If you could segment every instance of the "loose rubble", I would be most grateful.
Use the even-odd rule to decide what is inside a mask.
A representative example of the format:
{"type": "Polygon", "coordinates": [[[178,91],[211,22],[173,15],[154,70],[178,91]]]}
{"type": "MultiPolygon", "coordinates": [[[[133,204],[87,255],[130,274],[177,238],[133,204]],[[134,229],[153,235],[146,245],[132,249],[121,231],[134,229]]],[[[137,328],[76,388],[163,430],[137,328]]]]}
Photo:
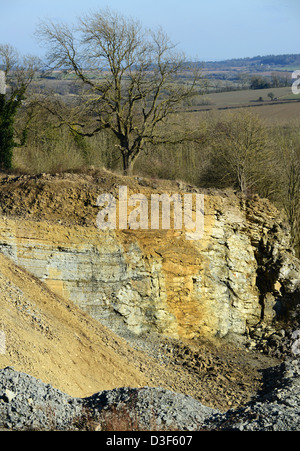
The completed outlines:
{"type": "Polygon", "coordinates": [[[290,307],[286,314],[284,321],[279,321],[272,325],[267,326],[263,324],[258,325],[250,331],[251,338],[248,344],[250,348],[258,350],[264,354],[278,358],[284,358],[288,357],[291,358],[300,355],[300,306],[299,302],[300,296],[300,291],[297,294],[297,304],[292,308],[290,307]]]}
{"type": "Polygon", "coordinates": [[[103,391],[86,398],[73,398],[29,375],[16,371],[10,367],[0,370],[0,429],[20,431],[25,430],[46,431],[91,430],[95,431],[114,430],[138,431],[136,430],[203,431],[300,431],[300,359],[289,359],[280,365],[270,369],[266,382],[267,388],[263,394],[259,394],[243,408],[227,410],[224,414],[213,408],[206,407],[191,397],[160,388],[130,388],[126,387],[103,391]]]}
{"type": "Polygon", "coordinates": [[[63,430],[73,421],[74,417],[80,415],[81,409],[82,401],[71,397],[33,377],[24,373],[15,371],[11,366],[0,370],[0,427],[16,431],[23,430],[63,430]]]}
{"type": "Polygon", "coordinates": [[[100,392],[91,397],[84,400],[85,407],[93,412],[94,419],[99,423],[99,427],[103,430],[110,426],[115,426],[122,427],[126,430],[174,430],[191,431],[196,430],[204,425],[206,420],[219,411],[205,406],[196,400],[189,396],[173,392],[159,387],[157,388],[144,387],[139,389],[135,388],[119,388],[112,390],[100,392]]]}
{"type": "Polygon", "coordinates": [[[230,410],[224,415],[216,416],[212,422],[217,430],[238,431],[300,431],[300,359],[285,361],[280,367],[275,369],[271,381],[276,384],[270,392],[262,396],[258,396],[257,399],[243,408],[235,410],[230,410]]]}
{"type": "Polygon", "coordinates": [[[73,398],[29,375],[15,371],[12,367],[0,370],[0,428],[18,431],[27,430],[33,430],[37,431],[95,429],[102,430],[107,428],[108,414],[114,412],[114,425],[118,427],[126,421],[126,430],[151,430],[151,426],[158,430],[165,427],[178,430],[195,430],[209,417],[217,411],[201,404],[190,396],[174,393],[166,389],[145,387],[141,388],[122,388],[100,392],[83,399],[73,398]]]}

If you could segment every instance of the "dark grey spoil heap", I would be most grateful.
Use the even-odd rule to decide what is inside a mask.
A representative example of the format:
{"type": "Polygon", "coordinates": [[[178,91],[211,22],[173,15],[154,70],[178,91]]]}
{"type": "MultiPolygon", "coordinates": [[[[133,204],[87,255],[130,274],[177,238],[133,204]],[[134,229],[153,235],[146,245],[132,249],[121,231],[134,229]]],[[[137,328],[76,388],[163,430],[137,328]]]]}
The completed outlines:
{"type": "Polygon", "coordinates": [[[33,377],[16,371],[10,367],[0,370],[0,428],[14,430],[77,430],[81,428],[91,430],[107,430],[112,425],[124,426],[128,430],[174,430],[187,431],[206,430],[257,431],[300,431],[300,359],[289,359],[281,365],[269,370],[267,381],[268,390],[242,408],[221,413],[203,405],[191,397],[166,390],[162,388],[119,388],[97,393],[90,397],[81,399],[71,397],[33,377]]]}
{"type": "Polygon", "coordinates": [[[15,430],[64,430],[73,421],[75,417],[81,414],[82,401],[71,397],[33,377],[24,373],[15,371],[12,367],[8,367],[0,371],[0,427],[15,430]]]}
{"type": "Polygon", "coordinates": [[[106,414],[106,422],[108,412],[114,412],[114,421],[127,427],[131,426],[140,430],[145,430],[154,427],[156,431],[165,428],[187,430],[198,429],[213,414],[218,412],[213,409],[204,406],[189,396],[179,394],[160,388],[122,388],[100,392],[88,398],[80,399],[71,397],[33,377],[16,371],[12,367],[0,370],[0,427],[15,430],[70,430],[87,427],[83,421],[89,422],[89,428],[93,425],[94,429],[99,429],[99,423],[104,429],[107,427],[101,418],[101,414],[106,414]]]}

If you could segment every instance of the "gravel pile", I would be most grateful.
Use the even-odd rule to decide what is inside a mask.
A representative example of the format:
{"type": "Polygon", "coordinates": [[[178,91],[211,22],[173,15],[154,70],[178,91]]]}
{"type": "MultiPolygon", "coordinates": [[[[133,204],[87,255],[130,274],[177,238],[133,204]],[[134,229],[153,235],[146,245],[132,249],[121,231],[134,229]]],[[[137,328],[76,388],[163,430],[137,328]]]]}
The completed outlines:
{"type": "Polygon", "coordinates": [[[269,380],[271,390],[266,394],[257,398],[254,402],[248,404],[245,408],[229,411],[224,415],[216,416],[212,423],[218,430],[239,431],[300,431],[300,359],[295,359],[284,362],[280,367],[273,369],[273,375],[271,375],[269,380]]]}
{"type": "Polygon", "coordinates": [[[21,430],[114,430],[191,431],[195,430],[240,431],[300,431],[300,359],[292,359],[270,370],[267,380],[269,389],[243,408],[230,410],[225,413],[204,406],[193,398],[161,388],[120,388],[99,392],[88,398],[73,398],[31,376],[16,371],[10,367],[0,370],[0,429],[21,430]]]}
{"type": "MultiPolygon", "coordinates": [[[[250,334],[253,340],[250,340],[249,344],[252,348],[264,353],[265,355],[269,355],[281,359],[289,358],[300,355],[300,304],[298,303],[295,307],[286,312],[286,319],[284,324],[282,324],[282,328],[278,328],[279,322],[276,328],[269,326],[264,326],[261,324],[256,327],[251,331],[250,329],[250,334]]],[[[300,298],[300,293],[298,293],[298,298],[300,298]]]]}
{"type": "Polygon", "coordinates": [[[0,428],[14,430],[64,430],[81,414],[82,402],[80,399],[73,398],[31,376],[24,373],[15,371],[11,366],[0,370],[0,428]]]}
{"type": "Polygon", "coordinates": [[[15,430],[52,430],[95,429],[106,430],[110,427],[122,427],[128,430],[144,430],[148,429],[161,430],[192,430],[201,426],[205,420],[217,411],[204,406],[191,397],[171,392],[162,388],[121,388],[97,393],[87,398],[73,398],[47,384],[29,375],[15,371],[11,366],[0,370],[0,428],[15,430]]]}
{"type": "Polygon", "coordinates": [[[131,388],[119,388],[112,390],[100,392],[85,400],[86,406],[93,411],[99,423],[103,429],[119,425],[126,430],[152,430],[157,431],[170,430],[191,431],[201,429],[209,418],[213,415],[218,413],[217,410],[204,406],[201,403],[189,396],[177,393],[161,388],[156,388],[144,387],[139,389],[131,388]]]}

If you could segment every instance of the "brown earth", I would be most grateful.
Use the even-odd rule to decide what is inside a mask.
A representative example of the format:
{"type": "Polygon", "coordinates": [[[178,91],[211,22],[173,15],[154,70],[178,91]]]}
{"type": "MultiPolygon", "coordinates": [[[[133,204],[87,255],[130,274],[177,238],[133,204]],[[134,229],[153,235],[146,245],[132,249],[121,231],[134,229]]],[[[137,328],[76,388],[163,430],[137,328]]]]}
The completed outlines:
{"type": "MultiPolygon", "coordinates": [[[[27,175],[16,176],[0,174],[0,211],[3,216],[7,216],[45,221],[65,225],[76,225],[96,228],[96,216],[100,209],[97,205],[97,197],[104,193],[110,193],[117,199],[119,195],[119,186],[128,186],[128,196],[134,193],[140,193],[148,196],[154,192],[179,193],[183,192],[195,192],[195,187],[183,183],[179,181],[174,181],[151,179],[146,179],[138,177],[128,177],[114,174],[108,171],[90,170],[83,174],[77,173],[27,175]]],[[[209,189],[198,192],[213,193],[219,196],[228,196],[224,191],[209,189]]]]}
{"type": "MultiPolygon", "coordinates": [[[[177,341],[155,336],[148,336],[128,341],[118,337],[67,300],[51,292],[48,287],[0,253],[0,329],[6,335],[6,353],[0,356],[0,368],[10,366],[36,377],[73,396],[85,397],[101,390],[124,386],[159,386],[190,395],[199,400],[205,405],[223,410],[245,404],[263,386],[264,378],[263,370],[280,362],[270,357],[229,344],[224,341],[177,341]]],[[[76,196],[86,199],[96,194],[90,192],[89,181],[95,178],[95,174],[89,175],[71,174],[63,177],[46,175],[24,178],[2,177],[0,206],[4,215],[30,218],[91,226],[97,207],[91,202],[86,202],[87,211],[76,211],[76,196]],[[68,192],[68,203],[51,204],[53,189],[58,192],[62,201],[68,192]],[[43,196],[37,195],[43,183],[43,196]],[[45,187],[51,181],[48,196],[45,187]],[[24,179],[28,189],[24,191],[24,179]]],[[[102,180],[101,191],[116,189],[122,179],[108,173],[96,174],[102,180]]],[[[154,180],[147,182],[165,189],[181,188],[176,182],[159,182],[154,180]]],[[[142,188],[137,179],[131,179],[132,188],[142,192],[142,188]]]]}

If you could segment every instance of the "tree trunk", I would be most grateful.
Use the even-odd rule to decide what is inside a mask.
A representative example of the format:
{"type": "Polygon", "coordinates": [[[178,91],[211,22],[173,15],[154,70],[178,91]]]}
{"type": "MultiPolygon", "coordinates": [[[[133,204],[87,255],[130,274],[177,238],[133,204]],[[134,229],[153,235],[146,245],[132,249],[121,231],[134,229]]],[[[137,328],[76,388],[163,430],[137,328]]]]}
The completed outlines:
{"type": "Polygon", "coordinates": [[[127,175],[129,164],[129,158],[128,154],[123,151],[122,153],[123,159],[123,171],[124,175],[127,175]]]}
{"type": "Polygon", "coordinates": [[[123,174],[126,175],[132,175],[133,173],[134,164],[136,155],[132,156],[129,152],[124,152],[124,151],[122,152],[123,158],[123,174]]]}
{"type": "Polygon", "coordinates": [[[132,175],[133,171],[133,158],[132,160],[127,152],[123,152],[123,174],[126,175],[132,175]]]}

